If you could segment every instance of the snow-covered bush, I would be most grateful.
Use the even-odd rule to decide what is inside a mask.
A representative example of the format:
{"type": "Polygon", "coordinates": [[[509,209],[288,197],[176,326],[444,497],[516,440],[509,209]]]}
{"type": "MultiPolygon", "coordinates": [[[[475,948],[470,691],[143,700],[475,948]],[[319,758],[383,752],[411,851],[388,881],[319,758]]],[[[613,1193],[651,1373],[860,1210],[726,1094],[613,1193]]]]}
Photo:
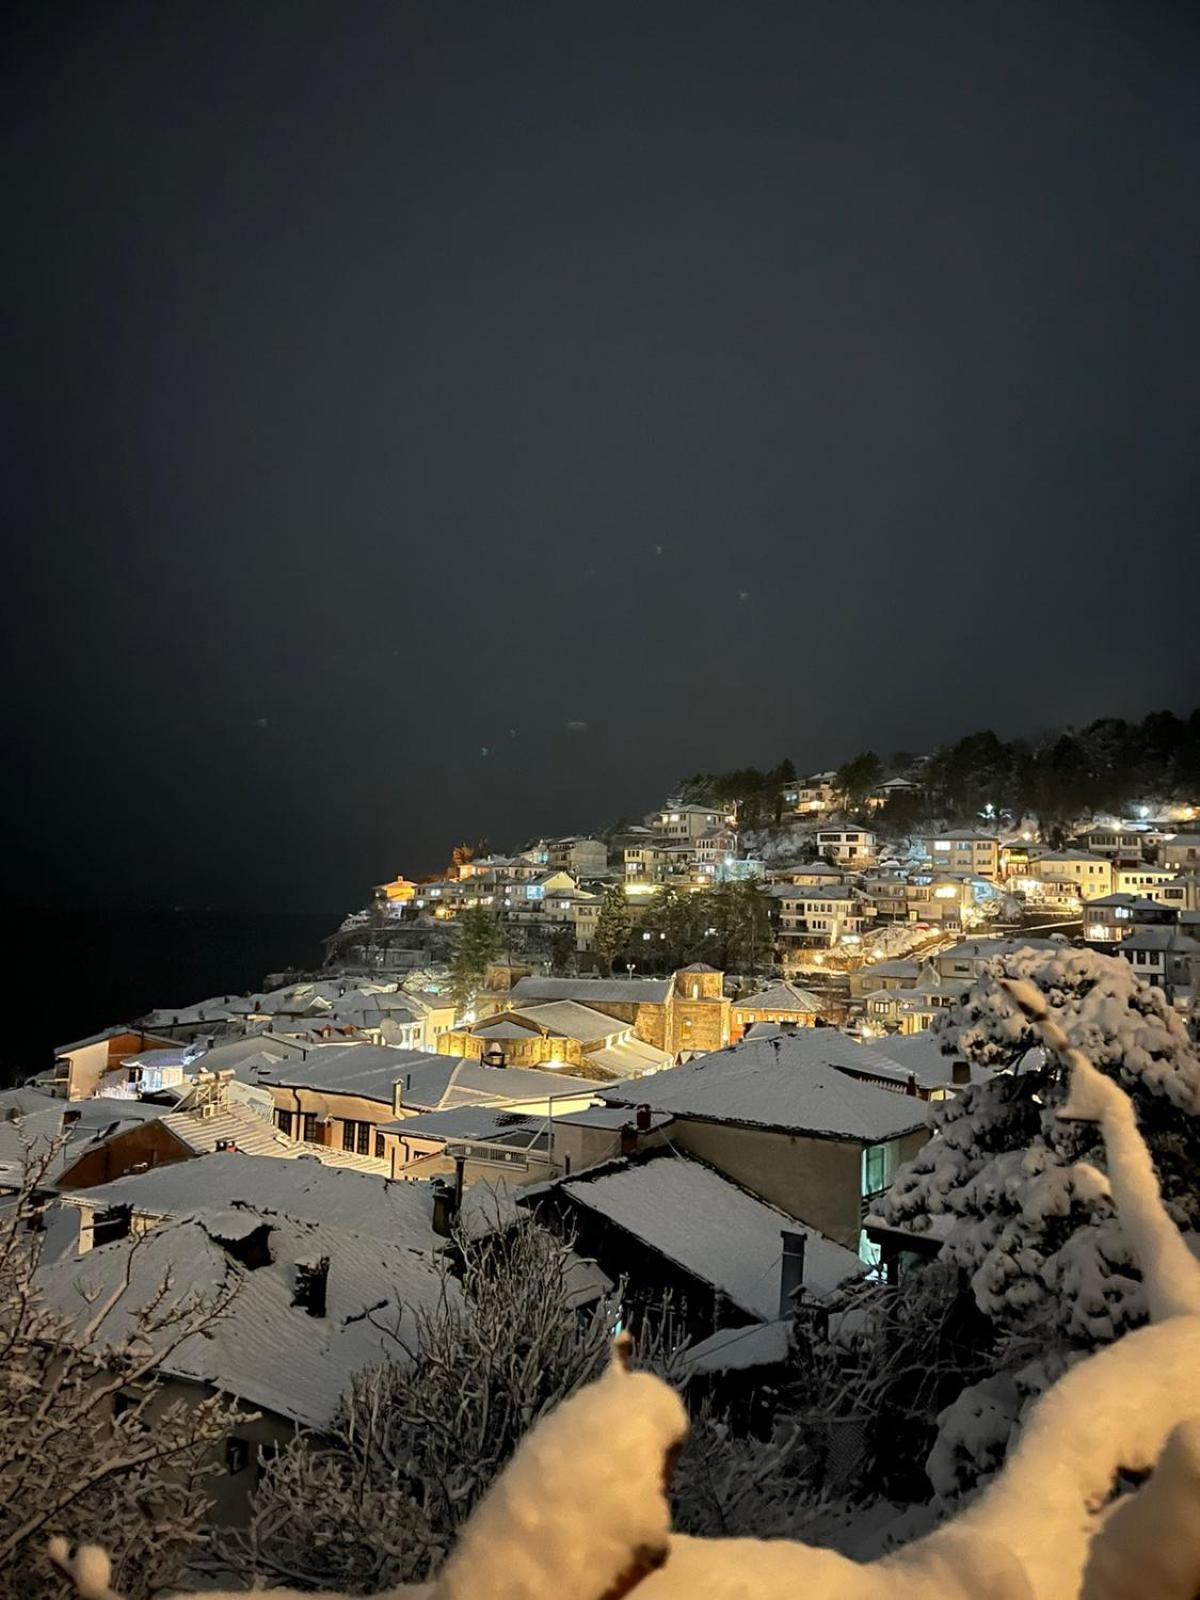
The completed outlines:
{"type": "Polygon", "coordinates": [[[37,1276],[45,1234],[39,1188],[57,1154],[53,1146],[30,1158],[23,1186],[0,1214],[0,1595],[6,1600],[45,1600],[62,1594],[62,1582],[44,1559],[48,1534],[77,1541],[102,1539],[112,1558],[115,1580],[132,1600],[150,1594],[179,1575],[198,1536],[207,1505],[214,1450],[240,1415],[220,1399],[164,1404],[155,1382],[156,1369],[169,1353],[227,1311],[229,1299],[177,1298],[166,1281],[148,1301],[131,1308],[127,1284],[103,1300],[80,1301],[76,1316],[48,1308],[38,1290],[37,1276]]]}

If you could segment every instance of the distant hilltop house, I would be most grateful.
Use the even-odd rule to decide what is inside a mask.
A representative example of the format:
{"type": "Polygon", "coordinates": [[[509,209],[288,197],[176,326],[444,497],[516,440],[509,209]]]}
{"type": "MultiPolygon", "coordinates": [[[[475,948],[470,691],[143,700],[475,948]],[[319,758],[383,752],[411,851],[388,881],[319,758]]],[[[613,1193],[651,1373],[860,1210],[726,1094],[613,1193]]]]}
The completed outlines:
{"type": "Polygon", "coordinates": [[[730,1002],[723,992],[723,974],[700,961],[665,978],[538,977],[529,967],[496,965],[488,969],[484,989],[476,998],[476,1010],[482,1021],[497,1012],[522,1011],[541,1003],[571,1001],[632,1026],[633,1037],[676,1059],[681,1055],[722,1048],[729,1042],[731,1025],[730,1002]]]}
{"type": "Polygon", "coordinates": [[[669,843],[694,844],[700,837],[714,829],[733,827],[736,820],[735,813],[727,808],[668,801],[667,805],[646,817],[645,821],[657,839],[669,843]]]}
{"type": "Polygon", "coordinates": [[[800,815],[815,815],[834,809],[840,797],[836,789],[836,772],[831,770],[812,775],[800,781],[785,785],[781,794],[784,804],[800,815]]]}

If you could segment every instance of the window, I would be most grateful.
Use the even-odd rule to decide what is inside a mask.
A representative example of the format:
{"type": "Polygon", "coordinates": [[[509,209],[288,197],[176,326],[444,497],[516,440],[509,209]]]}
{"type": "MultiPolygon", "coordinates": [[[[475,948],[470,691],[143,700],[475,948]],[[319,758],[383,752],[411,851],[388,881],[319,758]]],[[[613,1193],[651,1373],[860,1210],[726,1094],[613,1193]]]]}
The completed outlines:
{"type": "Polygon", "coordinates": [[[275,1124],[279,1130],[286,1134],[290,1135],[292,1124],[292,1114],[288,1111],[276,1109],[274,1116],[275,1124]]]}
{"type": "Polygon", "coordinates": [[[250,1463],[250,1445],[248,1440],[237,1436],[230,1436],[226,1439],[225,1450],[225,1466],[227,1474],[233,1476],[247,1469],[250,1463]]]}
{"type": "Polygon", "coordinates": [[[888,1145],[865,1146],[862,1155],[862,1195],[878,1194],[887,1188],[891,1180],[893,1161],[893,1148],[888,1145]]]}
{"type": "Polygon", "coordinates": [[[375,1158],[381,1160],[385,1158],[385,1141],[382,1135],[376,1133],[374,1141],[374,1152],[375,1158]]]}
{"type": "Polygon", "coordinates": [[[344,1151],[366,1155],[370,1153],[371,1145],[372,1123],[365,1121],[359,1121],[348,1119],[342,1119],[342,1147],[344,1151]]]}
{"type": "Polygon", "coordinates": [[[317,1129],[318,1115],[314,1112],[305,1112],[302,1118],[302,1139],[308,1142],[315,1142],[317,1137],[317,1129]]]}

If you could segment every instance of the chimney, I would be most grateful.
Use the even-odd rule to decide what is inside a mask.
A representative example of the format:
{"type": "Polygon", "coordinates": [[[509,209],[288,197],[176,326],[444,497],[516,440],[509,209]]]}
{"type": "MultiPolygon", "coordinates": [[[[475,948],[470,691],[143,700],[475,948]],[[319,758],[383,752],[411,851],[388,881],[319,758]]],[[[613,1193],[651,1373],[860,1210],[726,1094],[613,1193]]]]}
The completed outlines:
{"type": "Polygon", "coordinates": [[[451,1234],[453,1222],[453,1192],[442,1178],[436,1177],[432,1180],[433,1202],[433,1216],[432,1223],[433,1231],[441,1237],[448,1238],[451,1234]]]}
{"type": "Polygon", "coordinates": [[[794,1314],[796,1294],[803,1288],[806,1244],[806,1235],[798,1230],[781,1229],[782,1247],[779,1312],[780,1318],[794,1314]]]}
{"type": "Polygon", "coordinates": [[[905,1091],[906,1095],[913,1097],[918,1096],[918,1089],[917,1080],[915,1074],[910,1073],[907,1080],[905,1091]]]}
{"type": "Polygon", "coordinates": [[[629,1157],[635,1154],[638,1148],[638,1130],[632,1122],[626,1122],[620,1127],[620,1157],[629,1157]]]}
{"type": "Polygon", "coordinates": [[[405,1084],[400,1081],[396,1081],[393,1087],[393,1111],[394,1115],[399,1116],[403,1108],[403,1096],[405,1084]]]}
{"type": "Polygon", "coordinates": [[[328,1257],[323,1257],[311,1264],[296,1263],[296,1278],[292,1304],[302,1308],[312,1317],[324,1317],[326,1313],[328,1276],[330,1263],[328,1257]]]}

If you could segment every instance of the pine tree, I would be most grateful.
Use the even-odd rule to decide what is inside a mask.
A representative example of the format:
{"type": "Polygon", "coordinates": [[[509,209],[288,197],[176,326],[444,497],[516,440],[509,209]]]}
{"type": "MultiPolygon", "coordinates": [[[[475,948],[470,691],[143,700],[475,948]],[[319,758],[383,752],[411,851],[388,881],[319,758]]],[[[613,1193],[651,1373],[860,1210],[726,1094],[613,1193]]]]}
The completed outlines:
{"type": "Polygon", "coordinates": [[[595,951],[604,962],[610,975],[614,959],[626,948],[629,937],[631,921],[624,891],[620,885],[611,885],[605,890],[598,915],[594,944],[595,951]]]}
{"type": "Polygon", "coordinates": [[[466,909],[458,918],[456,924],[456,948],[450,971],[451,991],[460,1009],[468,1006],[485,973],[488,963],[498,955],[503,945],[498,919],[487,907],[477,906],[466,909]]]}

